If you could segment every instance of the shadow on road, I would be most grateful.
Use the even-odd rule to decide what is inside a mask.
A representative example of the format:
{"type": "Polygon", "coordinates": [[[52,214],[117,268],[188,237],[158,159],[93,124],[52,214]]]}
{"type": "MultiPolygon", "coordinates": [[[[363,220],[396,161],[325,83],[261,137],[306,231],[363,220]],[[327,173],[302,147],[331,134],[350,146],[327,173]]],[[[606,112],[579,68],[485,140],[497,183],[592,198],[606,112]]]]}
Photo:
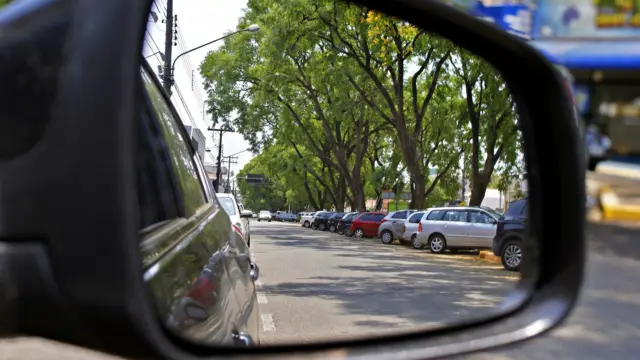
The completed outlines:
{"type": "Polygon", "coordinates": [[[398,246],[387,246],[370,241],[330,236],[320,237],[302,232],[293,237],[283,235],[281,231],[261,231],[261,235],[268,237],[271,246],[294,250],[310,249],[314,251],[331,252],[332,258],[344,258],[327,265],[327,276],[316,276],[302,277],[293,281],[264,285],[264,290],[271,296],[285,296],[295,298],[316,298],[339,303],[342,314],[350,316],[356,315],[367,320],[356,320],[353,325],[390,330],[421,325],[434,325],[473,318],[481,318],[495,313],[497,307],[513,289],[517,278],[509,279],[511,273],[467,260],[456,260],[454,256],[420,257],[412,253],[419,251],[398,246]]]}

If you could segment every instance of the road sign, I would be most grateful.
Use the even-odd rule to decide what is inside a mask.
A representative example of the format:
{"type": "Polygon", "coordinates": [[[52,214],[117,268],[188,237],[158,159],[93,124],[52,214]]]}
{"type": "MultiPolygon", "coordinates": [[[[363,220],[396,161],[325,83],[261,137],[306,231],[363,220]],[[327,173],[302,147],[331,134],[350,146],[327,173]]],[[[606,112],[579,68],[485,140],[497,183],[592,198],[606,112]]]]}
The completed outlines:
{"type": "Polygon", "coordinates": [[[395,193],[393,191],[387,190],[382,192],[382,199],[393,199],[395,197],[395,193]]]}
{"type": "MultiPolygon", "coordinates": [[[[393,191],[389,190],[386,190],[382,192],[382,199],[395,199],[396,195],[393,191]]],[[[399,199],[404,200],[411,200],[411,193],[409,192],[404,192],[400,194],[399,199]]]]}
{"type": "Polygon", "coordinates": [[[265,179],[263,175],[261,174],[247,174],[245,179],[247,183],[252,184],[262,183],[265,182],[265,179]]]}

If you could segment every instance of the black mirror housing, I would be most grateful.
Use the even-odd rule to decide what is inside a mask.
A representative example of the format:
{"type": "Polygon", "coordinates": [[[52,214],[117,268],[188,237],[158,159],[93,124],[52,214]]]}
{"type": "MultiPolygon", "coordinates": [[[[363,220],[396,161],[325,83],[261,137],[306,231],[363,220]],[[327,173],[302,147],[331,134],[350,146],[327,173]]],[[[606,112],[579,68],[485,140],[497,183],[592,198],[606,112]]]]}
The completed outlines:
{"type": "MultiPolygon", "coordinates": [[[[0,300],[0,334],[5,335],[25,334],[45,337],[127,357],[150,358],[196,358],[243,354],[248,358],[300,356],[333,357],[336,350],[353,357],[368,356],[374,359],[394,359],[401,350],[405,359],[425,359],[472,352],[525,340],[543,333],[560,323],[569,314],[578,296],[584,271],[585,173],[574,112],[566,88],[552,65],[537,51],[523,41],[487,23],[437,1],[413,0],[357,0],[359,4],[396,16],[450,40],[485,58],[503,75],[517,103],[523,132],[529,191],[529,236],[540,245],[524,244],[533,255],[522,267],[523,277],[508,306],[486,320],[459,323],[452,327],[362,340],[344,340],[329,344],[263,348],[209,347],[193,344],[168,332],[159,320],[143,277],[137,219],[135,151],[137,133],[134,119],[136,94],[140,87],[141,46],[152,1],[111,0],[70,2],[49,0],[24,5],[21,11],[0,13],[0,33],[15,35],[0,37],[0,58],[14,58],[11,62],[0,62],[0,76],[4,81],[22,63],[46,40],[66,51],[53,63],[59,76],[51,81],[52,95],[45,130],[33,147],[0,162],[0,265],[15,290],[12,297],[0,300]],[[59,34],[55,39],[42,36],[55,28],[59,34]]],[[[5,102],[21,102],[30,92],[1,80],[5,102]]]]}

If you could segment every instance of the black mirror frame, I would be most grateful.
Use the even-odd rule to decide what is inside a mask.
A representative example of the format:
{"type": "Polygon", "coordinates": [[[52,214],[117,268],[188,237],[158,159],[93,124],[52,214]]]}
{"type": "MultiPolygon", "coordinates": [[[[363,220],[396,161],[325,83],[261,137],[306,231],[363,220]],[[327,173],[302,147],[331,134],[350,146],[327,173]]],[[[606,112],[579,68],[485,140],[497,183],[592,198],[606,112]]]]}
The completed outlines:
{"type": "MultiPolygon", "coordinates": [[[[67,57],[52,118],[43,141],[26,155],[0,164],[0,192],[9,195],[0,206],[12,211],[0,211],[0,263],[21,291],[0,312],[5,322],[0,330],[5,334],[21,333],[42,336],[128,357],[192,359],[244,354],[246,358],[347,357],[394,358],[401,352],[404,359],[425,359],[476,351],[528,339],[554,327],[566,317],[578,297],[584,268],[585,174],[573,112],[562,80],[547,60],[529,45],[489,24],[434,0],[356,1],[400,18],[451,40],[487,59],[501,72],[517,101],[523,126],[530,193],[544,196],[530,196],[530,234],[541,246],[523,270],[523,277],[507,311],[483,321],[470,321],[447,328],[400,334],[359,341],[343,341],[327,344],[255,348],[213,348],[192,344],[174,336],[162,326],[142,278],[138,240],[134,153],[135,137],[135,94],[142,56],[140,51],[151,2],[126,0],[74,1],[72,32],[65,45],[67,57]],[[26,199],[40,204],[39,210],[27,209],[19,204],[26,199]],[[33,321],[33,314],[40,314],[47,321],[33,321]],[[38,168],[42,176],[33,176],[33,168],[38,168]]],[[[44,6],[52,17],[66,14],[61,1],[44,0],[37,6],[44,6]]],[[[24,27],[32,18],[1,19],[0,27],[24,27]]],[[[0,39],[0,54],[7,49],[0,39]]]]}

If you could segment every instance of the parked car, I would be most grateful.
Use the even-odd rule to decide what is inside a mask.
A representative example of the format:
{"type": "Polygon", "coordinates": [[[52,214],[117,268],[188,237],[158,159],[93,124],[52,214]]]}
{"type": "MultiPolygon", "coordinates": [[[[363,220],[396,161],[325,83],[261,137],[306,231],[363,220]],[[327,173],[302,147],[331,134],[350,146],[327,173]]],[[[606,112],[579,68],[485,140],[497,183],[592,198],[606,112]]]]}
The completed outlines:
{"type": "Polygon", "coordinates": [[[307,213],[302,213],[302,215],[300,221],[301,222],[303,227],[310,228],[313,221],[313,217],[315,216],[316,212],[305,212],[307,213]]]}
{"type": "Polygon", "coordinates": [[[329,231],[335,233],[337,230],[338,221],[344,217],[345,213],[343,212],[333,214],[326,222],[326,225],[329,231]]]}
{"type": "Polygon", "coordinates": [[[395,239],[399,239],[404,242],[403,237],[403,233],[402,229],[404,224],[411,214],[412,214],[418,210],[400,210],[389,213],[383,220],[378,230],[378,234],[383,244],[391,244],[395,239]]]}
{"type": "Polygon", "coordinates": [[[139,103],[140,109],[132,119],[138,124],[139,141],[136,171],[138,178],[150,184],[163,184],[162,192],[181,195],[173,198],[176,202],[162,201],[152,192],[139,190],[138,197],[140,217],[142,268],[149,291],[148,296],[152,296],[161,321],[167,324],[177,324],[181,332],[187,332],[202,341],[214,344],[243,345],[240,341],[233,339],[231,328],[236,329],[259,344],[259,312],[254,282],[257,278],[257,268],[251,257],[247,239],[240,236],[241,231],[245,237],[249,230],[241,230],[244,217],[235,199],[227,194],[215,194],[212,184],[207,178],[200,158],[191,145],[191,141],[177,112],[163,92],[161,84],[145,61],[140,73],[139,103]],[[177,278],[167,274],[181,274],[177,278]],[[162,211],[157,207],[163,205],[162,211]]]}
{"type": "Polygon", "coordinates": [[[279,221],[286,222],[296,222],[297,220],[297,215],[289,213],[282,212],[278,214],[279,220],[279,221]]]}
{"type": "Polygon", "coordinates": [[[491,248],[496,231],[496,227],[498,216],[494,213],[486,210],[480,207],[470,207],[456,206],[454,207],[442,207],[429,209],[427,214],[419,224],[419,230],[417,238],[420,243],[427,246],[432,253],[442,253],[449,249],[474,249],[491,248]]]}
{"type": "Polygon", "coordinates": [[[271,219],[275,221],[281,221],[280,217],[278,213],[279,212],[272,212],[271,215],[271,219]]]}
{"type": "Polygon", "coordinates": [[[338,234],[347,236],[349,237],[353,235],[350,231],[350,226],[354,218],[358,216],[361,213],[357,212],[346,213],[342,218],[343,219],[338,220],[337,229],[338,234]]]}
{"type": "Polygon", "coordinates": [[[368,237],[372,237],[378,235],[378,229],[387,214],[380,212],[364,212],[356,217],[352,222],[349,229],[350,232],[353,233],[356,238],[368,237]]]}
{"type": "Polygon", "coordinates": [[[258,217],[258,222],[262,221],[266,221],[271,222],[272,218],[272,214],[270,211],[266,210],[263,210],[259,212],[258,217]]]}
{"type": "Polygon", "coordinates": [[[403,241],[409,243],[416,249],[422,249],[424,245],[419,242],[417,238],[419,227],[420,222],[426,214],[426,211],[419,211],[412,214],[407,221],[403,224],[402,229],[402,237],[403,241]]]}
{"type": "Polygon", "coordinates": [[[498,220],[496,232],[492,245],[492,250],[494,254],[500,256],[505,269],[513,271],[518,271],[523,257],[523,249],[522,244],[527,235],[526,231],[528,215],[528,199],[517,200],[510,203],[503,217],[498,220]]]}
{"type": "Polygon", "coordinates": [[[327,223],[330,217],[334,215],[336,213],[332,212],[321,212],[315,216],[312,224],[312,228],[315,229],[322,231],[326,230],[328,228],[327,223]]]}
{"type": "Polygon", "coordinates": [[[252,216],[251,211],[246,210],[242,210],[236,201],[234,196],[232,194],[222,193],[217,193],[216,195],[223,209],[226,211],[230,218],[233,225],[237,227],[241,235],[246,241],[248,246],[250,246],[250,223],[248,219],[252,216]]]}

